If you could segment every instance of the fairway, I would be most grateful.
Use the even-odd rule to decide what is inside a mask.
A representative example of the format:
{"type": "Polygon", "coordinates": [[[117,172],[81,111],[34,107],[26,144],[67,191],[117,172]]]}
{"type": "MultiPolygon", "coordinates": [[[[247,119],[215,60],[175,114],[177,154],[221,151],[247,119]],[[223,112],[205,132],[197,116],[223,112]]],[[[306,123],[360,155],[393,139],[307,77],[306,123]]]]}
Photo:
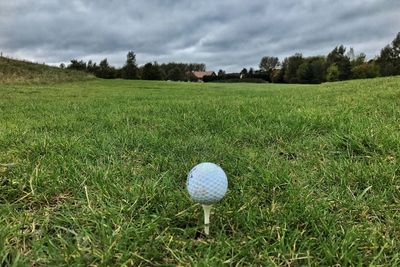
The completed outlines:
{"type": "Polygon", "coordinates": [[[185,83],[95,79],[86,81],[48,85],[0,85],[0,163],[13,165],[0,165],[0,265],[102,266],[197,265],[203,266],[238,265],[390,265],[400,265],[400,77],[328,83],[318,85],[185,83]],[[228,193],[213,209],[210,237],[203,237],[202,206],[192,202],[186,190],[186,175],[192,167],[203,161],[218,163],[225,171],[229,181],[228,193]]]}

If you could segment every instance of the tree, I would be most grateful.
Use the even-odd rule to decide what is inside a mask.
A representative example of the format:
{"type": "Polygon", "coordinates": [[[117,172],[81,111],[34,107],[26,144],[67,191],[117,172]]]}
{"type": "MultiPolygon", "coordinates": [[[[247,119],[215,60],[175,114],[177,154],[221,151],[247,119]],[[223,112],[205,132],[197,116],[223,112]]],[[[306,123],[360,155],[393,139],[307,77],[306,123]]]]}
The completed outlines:
{"type": "Polygon", "coordinates": [[[93,73],[94,74],[98,71],[98,67],[97,64],[92,62],[92,60],[89,60],[87,64],[87,68],[86,68],[89,73],[93,73]]]}
{"type": "Polygon", "coordinates": [[[341,80],[346,80],[350,78],[351,74],[351,65],[349,57],[346,54],[345,56],[346,48],[342,45],[336,47],[328,54],[327,59],[327,63],[330,67],[333,63],[337,66],[338,70],[338,79],[341,80]]]}
{"type": "Polygon", "coordinates": [[[136,56],[134,52],[133,51],[129,51],[127,55],[127,58],[125,64],[122,69],[121,71],[121,75],[123,79],[136,79],[138,76],[138,70],[136,62],[136,56]]]}
{"type": "Polygon", "coordinates": [[[375,77],[379,76],[379,69],[378,65],[373,62],[369,63],[364,63],[360,65],[358,65],[352,68],[352,78],[355,79],[375,78],[375,77]]]}
{"type": "Polygon", "coordinates": [[[262,58],[259,64],[260,69],[266,72],[268,72],[276,68],[279,64],[279,59],[276,57],[271,57],[267,56],[262,58]]]}
{"type": "Polygon", "coordinates": [[[355,56],[353,60],[351,60],[351,65],[353,69],[355,67],[361,65],[365,63],[366,57],[365,53],[360,53],[359,55],[355,56]]]}
{"type": "Polygon", "coordinates": [[[147,63],[143,66],[142,71],[142,79],[147,80],[162,80],[163,78],[163,74],[157,62],[154,62],[154,64],[152,63],[147,63]]]}
{"type": "Polygon", "coordinates": [[[206,71],[206,65],[203,63],[192,63],[188,64],[187,72],[188,71],[190,72],[195,71],[206,71]]]}
{"type": "Polygon", "coordinates": [[[317,56],[315,57],[311,57],[311,62],[312,76],[312,80],[309,82],[313,83],[318,84],[326,81],[326,60],[324,56],[317,56]]]}
{"type": "Polygon", "coordinates": [[[299,83],[310,83],[310,82],[312,79],[312,75],[313,75],[310,63],[306,61],[299,66],[296,73],[297,79],[299,83]]]}
{"type": "Polygon", "coordinates": [[[396,75],[400,75],[400,31],[396,36],[394,40],[392,41],[393,59],[393,63],[395,67],[395,71],[396,75]]]}
{"type": "Polygon", "coordinates": [[[304,59],[300,53],[296,53],[296,54],[286,59],[285,60],[285,64],[284,69],[285,67],[284,81],[288,83],[297,83],[300,81],[299,80],[297,76],[297,71],[299,67],[304,61],[304,59]]]}
{"type": "Polygon", "coordinates": [[[282,83],[284,82],[283,78],[284,72],[283,73],[282,69],[276,69],[272,71],[271,76],[271,82],[276,83],[282,83]]]}
{"type": "Polygon", "coordinates": [[[99,67],[95,73],[97,77],[107,79],[111,79],[115,78],[115,68],[111,67],[108,62],[107,59],[108,58],[104,58],[99,64],[99,67]]]}
{"type": "Polygon", "coordinates": [[[390,45],[385,46],[381,51],[380,55],[377,60],[377,62],[380,68],[380,75],[385,76],[400,75],[400,31],[390,45]]]}
{"type": "Polygon", "coordinates": [[[393,56],[397,59],[399,59],[400,57],[400,31],[396,36],[394,40],[392,42],[393,56]]]}
{"type": "Polygon", "coordinates": [[[221,77],[225,75],[225,71],[221,69],[219,70],[217,75],[219,76],[217,77],[221,77]]]}
{"type": "Polygon", "coordinates": [[[79,61],[75,59],[73,59],[69,62],[71,63],[66,67],[69,69],[79,70],[84,71],[86,70],[86,64],[85,62],[81,60],[79,61]]]}
{"type": "Polygon", "coordinates": [[[172,69],[171,69],[168,74],[167,77],[168,80],[177,81],[184,81],[186,79],[185,74],[186,73],[179,68],[180,67],[176,67],[172,69]]]}
{"type": "Polygon", "coordinates": [[[248,72],[248,77],[252,77],[254,74],[254,69],[251,67],[248,72]]]}
{"type": "Polygon", "coordinates": [[[65,69],[65,64],[63,63],[61,63],[59,67],[62,69],[65,69]]]}
{"type": "Polygon", "coordinates": [[[377,60],[378,63],[380,67],[380,74],[383,76],[389,76],[396,75],[396,69],[393,50],[390,45],[387,45],[381,50],[380,55],[377,60]]]}
{"type": "Polygon", "coordinates": [[[297,71],[297,76],[298,82],[302,83],[306,83],[317,84],[322,83],[325,79],[326,74],[325,63],[325,58],[321,56],[317,56],[313,57],[309,57],[304,59],[304,63],[302,63],[299,67],[297,71]]]}
{"type": "Polygon", "coordinates": [[[334,63],[328,67],[327,72],[327,76],[326,80],[331,82],[334,81],[338,81],[339,79],[339,70],[338,66],[334,63]]]}
{"type": "Polygon", "coordinates": [[[245,68],[244,67],[240,73],[240,77],[242,78],[246,78],[248,74],[248,70],[245,68]]]}

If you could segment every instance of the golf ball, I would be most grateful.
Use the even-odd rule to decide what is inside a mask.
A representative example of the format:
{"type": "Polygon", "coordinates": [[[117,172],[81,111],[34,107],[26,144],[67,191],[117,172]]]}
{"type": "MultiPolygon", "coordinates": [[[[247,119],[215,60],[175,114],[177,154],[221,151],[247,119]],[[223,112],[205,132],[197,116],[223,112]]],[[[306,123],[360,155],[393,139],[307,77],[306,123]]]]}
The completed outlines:
{"type": "Polygon", "coordinates": [[[227,191],[228,183],[227,177],[225,173],[222,168],[217,165],[213,163],[205,162],[206,163],[201,163],[192,168],[188,175],[187,180],[187,187],[189,194],[193,200],[201,204],[210,205],[221,200],[227,191]]]}

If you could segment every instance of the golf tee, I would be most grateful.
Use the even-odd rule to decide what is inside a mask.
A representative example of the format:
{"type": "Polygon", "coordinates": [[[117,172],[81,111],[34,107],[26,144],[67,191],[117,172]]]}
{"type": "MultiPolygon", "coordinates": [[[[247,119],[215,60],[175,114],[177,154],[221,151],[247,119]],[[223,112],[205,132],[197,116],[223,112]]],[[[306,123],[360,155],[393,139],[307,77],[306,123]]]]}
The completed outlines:
{"type": "Polygon", "coordinates": [[[209,231],[210,217],[211,210],[212,206],[210,205],[201,205],[203,206],[204,214],[204,222],[205,234],[208,235],[209,235],[209,231]]]}

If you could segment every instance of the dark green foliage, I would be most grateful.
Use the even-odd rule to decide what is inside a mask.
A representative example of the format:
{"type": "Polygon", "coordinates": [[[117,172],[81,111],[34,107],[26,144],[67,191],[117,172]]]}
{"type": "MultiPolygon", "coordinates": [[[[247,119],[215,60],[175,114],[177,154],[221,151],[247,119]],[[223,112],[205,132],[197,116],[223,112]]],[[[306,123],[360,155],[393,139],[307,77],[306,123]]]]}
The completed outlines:
{"type": "Polygon", "coordinates": [[[297,53],[296,54],[284,60],[283,64],[283,68],[285,68],[284,79],[285,83],[299,83],[299,79],[297,75],[297,71],[300,65],[304,63],[304,59],[302,55],[303,54],[297,53]]]}
{"type": "Polygon", "coordinates": [[[319,56],[315,57],[311,57],[307,59],[311,66],[312,74],[312,78],[309,83],[318,84],[326,81],[326,64],[325,57],[319,56]]]}
{"type": "Polygon", "coordinates": [[[235,82],[233,83],[241,82],[260,83],[269,81],[269,73],[262,71],[253,71],[251,68],[249,72],[247,72],[247,69],[243,69],[240,73],[229,73],[221,75],[215,76],[205,76],[203,79],[204,82],[235,82]]]}
{"type": "Polygon", "coordinates": [[[397,74],[396,68],[395,59],[392,47],[388,44],[386,47],[382,49],[380,55],[377,60],[378,63],[380,67],[380,74],[383,76],[392,76],[397,74]]]}
{"type": "Polygon", "coordinates": [[[353,79],[357,79],[374,78],[379,76],[379,66],[373,62],[369,63],[364,63],[356,66],[352,68],[352,77],[353,79]]]}
{"type": "Polygon", "coordinates": [[[172,69],[168,72],[167,78],[168,80],[177,81],[183,81],[187,80],[186,74],[185,73],[181,68],[177,67],[176,67],[172,69]]]}
{"type": "Polygon", "coordinates": [[[67,68],[72,69],[86,71],[95,75],[100,78],[111,79],[117,78],[128,79],[136,79],[140,78],[148,80],[161,80],[168,79],[176,81],[185,81],[192,78],[189,73],[193,71],[205,71],[207,66],[203,63],[166,63],[160,65],[156,63],[145,66],[143,66],[139,69],[136,63],[136,54],[132,51],[128,51],[126,61],[122,68],[115,68],[109,64],[105,58],[99,65],[89,60],[87,64],[84,61],[73,59],[67,68]]]}
{"type": "Polygon", "coordinates": [[[87,69],[86,69],[88,72],[96,75],[97,71],[98,73],[99,68],[96,63],[93,63],[92,60],[89,60],[87,64],[87,69]]]}
{"type": "Polygon", "coordinates": [[[339,79],[339,70],[338,66],[334,63],[329,66],[327,70],[327,74],[326,78],[328,82],[338,81],[339,79]]]}
{"type": "Polygon", "coordinates": [[[260,71],[256,71],[252,74],[249,73],[247,76],[248,78],[259,79],[270,82],[270,76],[272,72],[272,70],[266,71],[262,71],[261,69],[260,71]]]}
{"type": "Polygon", "coordinates": [[[206,66],[204,65],[206,64],[188,63],[190,64],[184,63],[178,63],[172,62],[170,63],[164,63],[160,65],[158,65],[162,74],[162,79],[166,79],[176,81],[185,81],[190,80],[197,81],[197,78],[193,77],[189,74],[193,71],[205,71],[206,66]]]}
{"type": "Polygon", "coordinates": [[[346,58],[350,60],[348,56],[346,54],[345,56],[346,48],[342,45],[336,47],[328,54],[327,59],[327,61],[328,65],[335,64],[342,61],[345,57],[346,58]]]}
{"type": "Polygon", "coordinates": [[[400,56],[400,31],[396,36],[392,42],[392,47],[394,56],[397,60],[400,56]]]}
{"type": "Polygon", "coordinates": [[[69,62],[71,63],[66,67],[69,69],[77,70],[82,71],[86,71],[86,63],[82,60],[79,61],[75,59],[73,59],[69,62]]]}
{"type": "Polygon", "coordinates": [[[230,73],[220,76],[205,76],[203,79],[204,82],[222,82],[220,81],[228,82],[232,80],[232,81],[236,80],[240,80],[240,73],[230,73]]]}
{"type": "MultiPolygon", "coordinates": [[[[303,58],[301,54],[296,54],[290,57],[284,59],[279,70],[269,72],[269,81],[276,83],[320,83],[326,81],[336,81],[352,79],[369,78],[384,76],[400,75],[400,32],[391,43],[382,49],[380,55],[377,59],[366,61],[366,55],[363,53],[356,55],[351,47],[346,54],[346,48],[342,45],[335,47],[326,57],[315,57],[303,58]]],[[[263,65],[260,62],[260,67],[265,66],[264,69],[268,69],[271,65],[267,64],[269,57],[262,58],[263,65]]]]}
{"type": "Polygon", "coordinates": [[[159,66],[163,73],[166,73],[166,79],[176,81],[185,81],[189,79],[189,73],[191,73],[191,71],[195,71],[192,69],[198,69],[199,67],[198,65],[196,68],[196,64],[191,64],[179,63],[171,62],[173,63],[162,64],[159,66]]]}
{"type": "Polygon", "coordinates": [[[252,68],[250,68],[248,72],[248,75],[252,76],[253,74],[254,76],[254,69],[252,68]]]}
{"type": "Polygon", "coordinates": [[[147,63],[142,67],[141,72],[141,78],[144,80],[162,80],[163,78],[163,73],[160,67],[157,63],[158,62],[154,62],[154,64],[152,63],[147,63]]]}
{"type": "Polygon", "coordinates": [[[270,81],[276,83],[280,83],[284,82],[289,83],[306,83],[317,84],[321,83],[325,81],[326,72],[326,68],[325,57],[321,56],[309,57],[303,58],[301,54],[296,54],[290,57],[286,58],[281,65],[281,69],[272,71],[270,73],[270,81]]]}
{"type": "Polygon", "coordinates": [[[123,79],[137,79],[138,77],[138,68],[136,62],[136,56],[134,52],[133,51],[129,51],[131,52],[128,52],[126,62],[124,66],[122,67],[121,71],[121,75],[123,79]]]}
{"type": "Polygon", "coordinates": [[[304,59],[304,63],[302,63],[299,67],[297,71],[297,75],[299,83],[304,83],[317,84],[321,83],[325,81],[326,73],[326,71],[325,66],[326,66],[324,57],[309,57],[304,59]]]}
{"type": "Polygon", "coordinates": [[[110,66],[107,60],[107,58],[105,58],[99,63],[99,67],[95,73],[97,77],[105,79],[112,79],[116,78],[116,71],[114,67],[110,66]]]}
{"type": "Polygon", "coordinates": [[[307,60],[298,67],[296,74],[298,83],[310,83],[311,79],[312,81],[313,74],[312,70],[311,65],[307,60]]]}
{"type": "Polygon", "coordinates": [[[400,31],[390,45],[388,45],[382,49],[380,55],[377,60],[377,62],[380,68],[380,74],[383,76],[387,76],[400,75],[400,31]]]}
{"type": "Polygon", "coordinates": [[[351,75],[351,64],[349,60],[345,58],[343,61],[338,64],[339,72],[339,80],[346,80],[350,79],[351,75]]]}
{"type": "Polygon", "coordinates": [[[335,47],[328,55],[326,61],[328,66],[330,66],[334,63],[337,67],[338,71],[338,77],[337,75],[338,80],[346,80],[350,78],[351,74],[351,66],[350,59],[346,54],[345,56],[346,48],[342,45],[335,47]]]}

